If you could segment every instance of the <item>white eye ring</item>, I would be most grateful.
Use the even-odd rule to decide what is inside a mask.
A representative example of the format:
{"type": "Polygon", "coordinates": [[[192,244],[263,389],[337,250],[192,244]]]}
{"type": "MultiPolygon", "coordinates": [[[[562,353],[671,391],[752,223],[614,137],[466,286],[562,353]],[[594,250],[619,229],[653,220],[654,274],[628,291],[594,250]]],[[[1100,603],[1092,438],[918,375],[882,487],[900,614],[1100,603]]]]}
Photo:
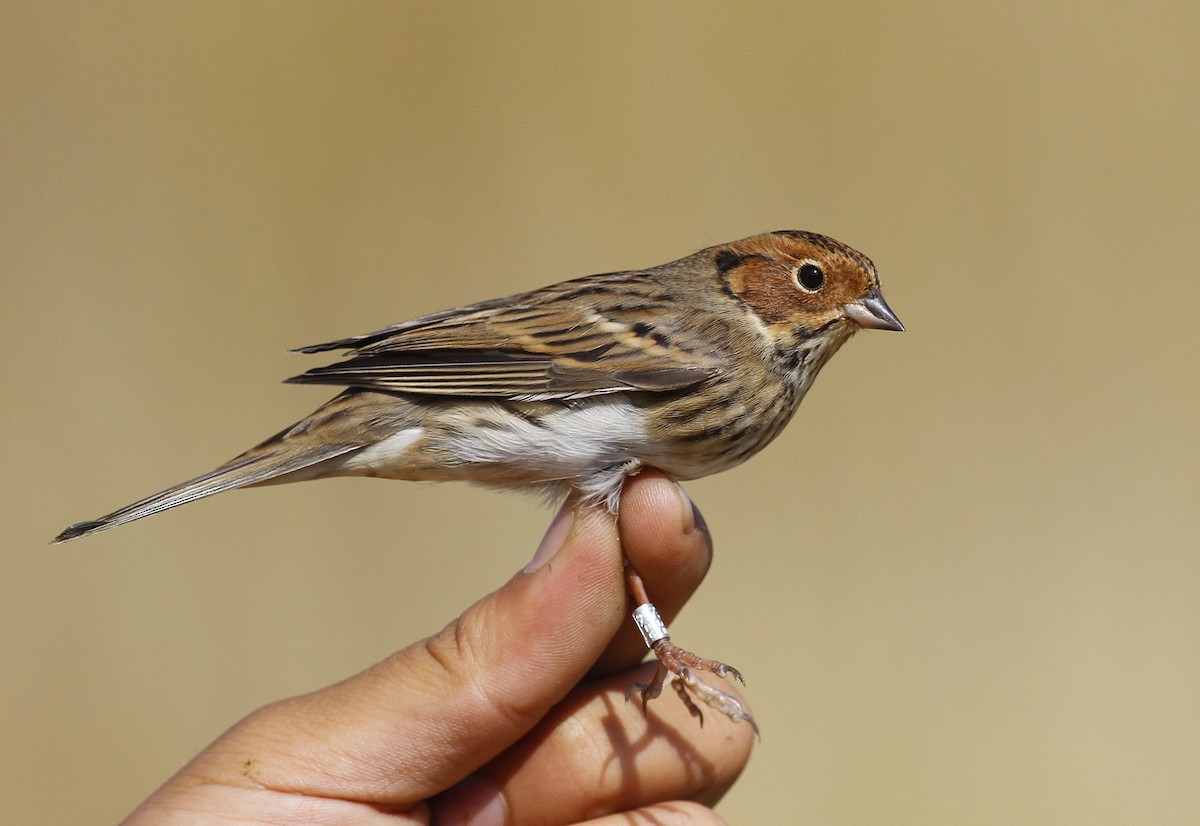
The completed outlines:
{"type": "Polygon", "coordinates": [[[815,293],[822,289],[826,281],[826,277],[823,269],[817,262],[810,259],[804,259],[793,269],[793,278],[799,288],[804,292],[815,293]]]}

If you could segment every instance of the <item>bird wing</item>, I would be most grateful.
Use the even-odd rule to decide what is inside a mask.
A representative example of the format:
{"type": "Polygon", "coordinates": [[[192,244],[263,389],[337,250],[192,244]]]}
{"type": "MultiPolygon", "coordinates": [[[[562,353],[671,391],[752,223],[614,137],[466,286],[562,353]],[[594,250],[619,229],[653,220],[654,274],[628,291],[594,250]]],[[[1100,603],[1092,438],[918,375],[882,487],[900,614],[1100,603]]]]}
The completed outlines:
{"type": "Polygon", "coordinates": [[[681,313],[664,308],[649,279],[639,278],[639,272],[594,276],[503,299],[497,299],[425,316],[364,335],[301,348],[298,352],[313,353],[345,348],[350,351],[348,360],[312,369],[287,381],[295,383],[333,384],[421,394],[496,397],[523,400],[565,399],[632,390],[663,392],[691,386],[717,375],[718,354],[694,346],[695,336],[680,335],[681,313]],[[630,291],[629,283],[644,288],[630,291]]]}

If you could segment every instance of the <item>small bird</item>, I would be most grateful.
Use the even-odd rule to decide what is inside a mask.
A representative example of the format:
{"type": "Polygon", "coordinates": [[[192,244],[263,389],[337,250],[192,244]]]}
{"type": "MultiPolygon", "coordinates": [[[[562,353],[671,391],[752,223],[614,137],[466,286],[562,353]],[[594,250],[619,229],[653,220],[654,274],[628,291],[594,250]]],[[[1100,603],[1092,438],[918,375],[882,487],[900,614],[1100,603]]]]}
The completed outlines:
{"type": "MultiPolygon", "coordinates": [[[[617,513],[623,479],[643,467],[655,467],[680,481],[703,477],[740,464],[773,440],[790,420],[821,367],[860,328],[904,330],[880,292],[877,270],[868,257],[830,237],[787,229],[712,247],[650,269],[591,275],[520,294],[437,312],[366,334],[300,348],[302,354],[346,349],[347,359],[291,377],[287,382],[344,386],[342,393],[305,418],[219,467],[101,517],[70,525],[54,541],[74,539],[234,488],[339,476],[371,476],[408,480],[465,480],[495,487],[534,490],[553,500],[575,493],[586,503],[617,513]]],[[[735,698],[696,679],[692,669],[741,678],[736,669],[692,654],[672,644],[635,571],[626,569],[638,609],[634,616],[660,664],[652,684],[633,686],[645,703],[660,693],[669,672],[677,692],[693,714],[703,719],[692,697],[733,719],[754,722],[735,698]]]]}

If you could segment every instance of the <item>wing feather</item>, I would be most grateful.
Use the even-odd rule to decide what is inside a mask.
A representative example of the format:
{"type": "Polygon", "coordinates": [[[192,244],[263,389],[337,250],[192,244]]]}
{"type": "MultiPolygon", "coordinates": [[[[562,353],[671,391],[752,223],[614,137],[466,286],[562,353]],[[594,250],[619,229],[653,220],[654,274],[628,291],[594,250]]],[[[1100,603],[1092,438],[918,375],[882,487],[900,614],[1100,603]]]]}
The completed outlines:
{"type": "Polygon", "coordinates": [[[300,348],[304,354],[349,349],[347,360],[307,371],[288,382],[352,386],[422,394],[497,397],[516,399],[562,399],[632,390],[663,392],[689,387],[717,375],[718,355],[696,348],[695,337],[679,333],[679,312],[668,312],[643,289],[654,284],[641,273],[617,273],[579,279],[532,292],[434,313],[363,335],[300,348]],[[609,292],[615,279],[628,301],[615,308],[607,301],[585,299],[609,292]]]}

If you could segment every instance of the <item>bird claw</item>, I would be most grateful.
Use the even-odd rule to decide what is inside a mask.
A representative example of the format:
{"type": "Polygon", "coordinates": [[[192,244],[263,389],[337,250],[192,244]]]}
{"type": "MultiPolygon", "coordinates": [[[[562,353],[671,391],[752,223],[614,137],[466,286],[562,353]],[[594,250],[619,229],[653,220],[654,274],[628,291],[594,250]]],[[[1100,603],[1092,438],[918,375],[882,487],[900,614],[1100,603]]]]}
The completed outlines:
{"type": "Polygon", "coordinates": [[[721,677],[733,677],[739,683],[745,687],[746,682],[740,671],[734,667],[719,663],[720,670],[714,670],[713,673],[721,677]]]}
{"type": "Polygon", "coordinates": [[[633,684],[626,690],[626,702],[635,694],[641,693],[643,713],[649,701],[661,695],[665,682],[670,674],[672,687],[691,715],[703,726],[704,716],[696,701],[722,714],[734,722],[747,721],[757,736],[762,737],[757,724],[738,699],[731,694],[715,689],[693,675],[692,670],[706,671],[721,677],[733,677],[744,685],[745,680],[737,669],[717,661],[699,657],[663,639],[656,643],[653,650],[660,661],[654,677],[649,684],[633,684]]]}
{"type": "Polygon", "coordinates": [[[661,693],[663,682],[662,668],[661,667],[654,680],[651,684],[633,683],[626,689],[625,698],[627,704],[635,693],[641,696],[643,713],[645,712],[649,701],[658,697],[661,693]]]}

